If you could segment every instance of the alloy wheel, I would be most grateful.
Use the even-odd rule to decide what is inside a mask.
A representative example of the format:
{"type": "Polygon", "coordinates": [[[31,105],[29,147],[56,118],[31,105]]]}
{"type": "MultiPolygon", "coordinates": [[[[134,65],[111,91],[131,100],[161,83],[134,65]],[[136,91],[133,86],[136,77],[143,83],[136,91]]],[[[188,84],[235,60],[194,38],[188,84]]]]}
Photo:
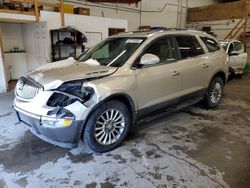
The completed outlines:
{"type": "Polygon", "coordinates": [[[94,128],[95,134],[94,132],[95,139],[99,144],[104,145],[110,145],[114,143],[119,139],[122,134],[124,130],[125,124],[125,118],[121,111],[120,111],[116,109],[108,109],[100,115],[95,124],[95,130],[94,128]]]}
{"type": "Polygon", "coordinates": [[[212,90],[210,97],[211,102],[214,104],[218,103],[220,100],[222,96],[223,88],[224,87],[220,84],[222,83],[216,82],[212,90]]]}

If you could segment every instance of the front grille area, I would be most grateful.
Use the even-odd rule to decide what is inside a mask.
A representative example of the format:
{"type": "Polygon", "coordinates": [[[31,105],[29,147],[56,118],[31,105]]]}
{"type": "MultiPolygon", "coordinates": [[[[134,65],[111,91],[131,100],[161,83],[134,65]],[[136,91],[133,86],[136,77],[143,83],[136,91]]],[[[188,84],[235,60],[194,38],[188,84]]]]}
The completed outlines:
{"type": "Polygon", "coordinates": [[[24,77],[21,77],[18,81],[16,87],[16,95],[20,98],[26,100],[28,100],[33,99],[42,88],[42,87],[37,84],[34,82],[24,77]]]}

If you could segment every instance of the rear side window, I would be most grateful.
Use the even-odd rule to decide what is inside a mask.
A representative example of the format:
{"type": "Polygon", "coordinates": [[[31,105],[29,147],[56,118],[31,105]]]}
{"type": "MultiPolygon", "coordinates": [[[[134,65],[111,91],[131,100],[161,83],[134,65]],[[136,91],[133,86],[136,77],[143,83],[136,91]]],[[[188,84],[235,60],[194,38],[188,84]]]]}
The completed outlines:
{"type": "Polygon", "coordinates": [[[195,36],[175,36],[179,51],[180,51],[181,58],[184,59],[190,58],[204,54],[204,50],[203,49],[197,40],[195,36]]]}
{"type": "Polygon", "coordinates": [[[220,50],[220,46],[214,39],[206,37],[200,37],[202,41],[203,41],[207,48],[210,53],[213,52],[220,50]]]}
{"type": "Polygon", "coordinates": [[[234,42],[234,48],[237,53],[241,54],[245,52],[245,48],[243,43],[236,41],[238,42],[234,42]]]}

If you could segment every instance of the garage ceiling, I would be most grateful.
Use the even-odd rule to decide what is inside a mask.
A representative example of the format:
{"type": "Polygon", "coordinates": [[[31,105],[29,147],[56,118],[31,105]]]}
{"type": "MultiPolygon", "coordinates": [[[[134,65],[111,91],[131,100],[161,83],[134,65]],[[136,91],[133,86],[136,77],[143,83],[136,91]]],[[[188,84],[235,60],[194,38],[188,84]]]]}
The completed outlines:
{"type": "Polygon", "coordinates": [[[104,2],[107,3],[121,3],[130,4],[137,3],[142,0],[88,0],[89,2],[100,3],[104,2]]]}

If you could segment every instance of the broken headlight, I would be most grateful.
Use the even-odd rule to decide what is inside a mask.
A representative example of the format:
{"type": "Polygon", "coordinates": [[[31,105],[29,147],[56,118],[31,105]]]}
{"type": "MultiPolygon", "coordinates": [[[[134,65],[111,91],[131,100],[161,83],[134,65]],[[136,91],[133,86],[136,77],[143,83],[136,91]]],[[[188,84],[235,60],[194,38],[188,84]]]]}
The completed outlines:
{"type": "Polygon", "coordinates": [[[71,126],[74,120],[75,119],[69,119],[71,118],[65,119],[50,118],[48,117],[42,117],[41,119],[41,123],[40,121],[41,126],[42,126],[46,128],[54,128],[67,127],[71,126]]]}
{"type": "Polygon", "coordinates": [[[77,101],[79,101],[83,103],[89,100],[94,94],[94,89],[91,87],[87,86],[83,86],[83,81],[72,81],[70,82],[66,82],[57,88],[50,98],[47,103],[48,106],[57,107],[64,107],[69,105],[77,101]]]}

